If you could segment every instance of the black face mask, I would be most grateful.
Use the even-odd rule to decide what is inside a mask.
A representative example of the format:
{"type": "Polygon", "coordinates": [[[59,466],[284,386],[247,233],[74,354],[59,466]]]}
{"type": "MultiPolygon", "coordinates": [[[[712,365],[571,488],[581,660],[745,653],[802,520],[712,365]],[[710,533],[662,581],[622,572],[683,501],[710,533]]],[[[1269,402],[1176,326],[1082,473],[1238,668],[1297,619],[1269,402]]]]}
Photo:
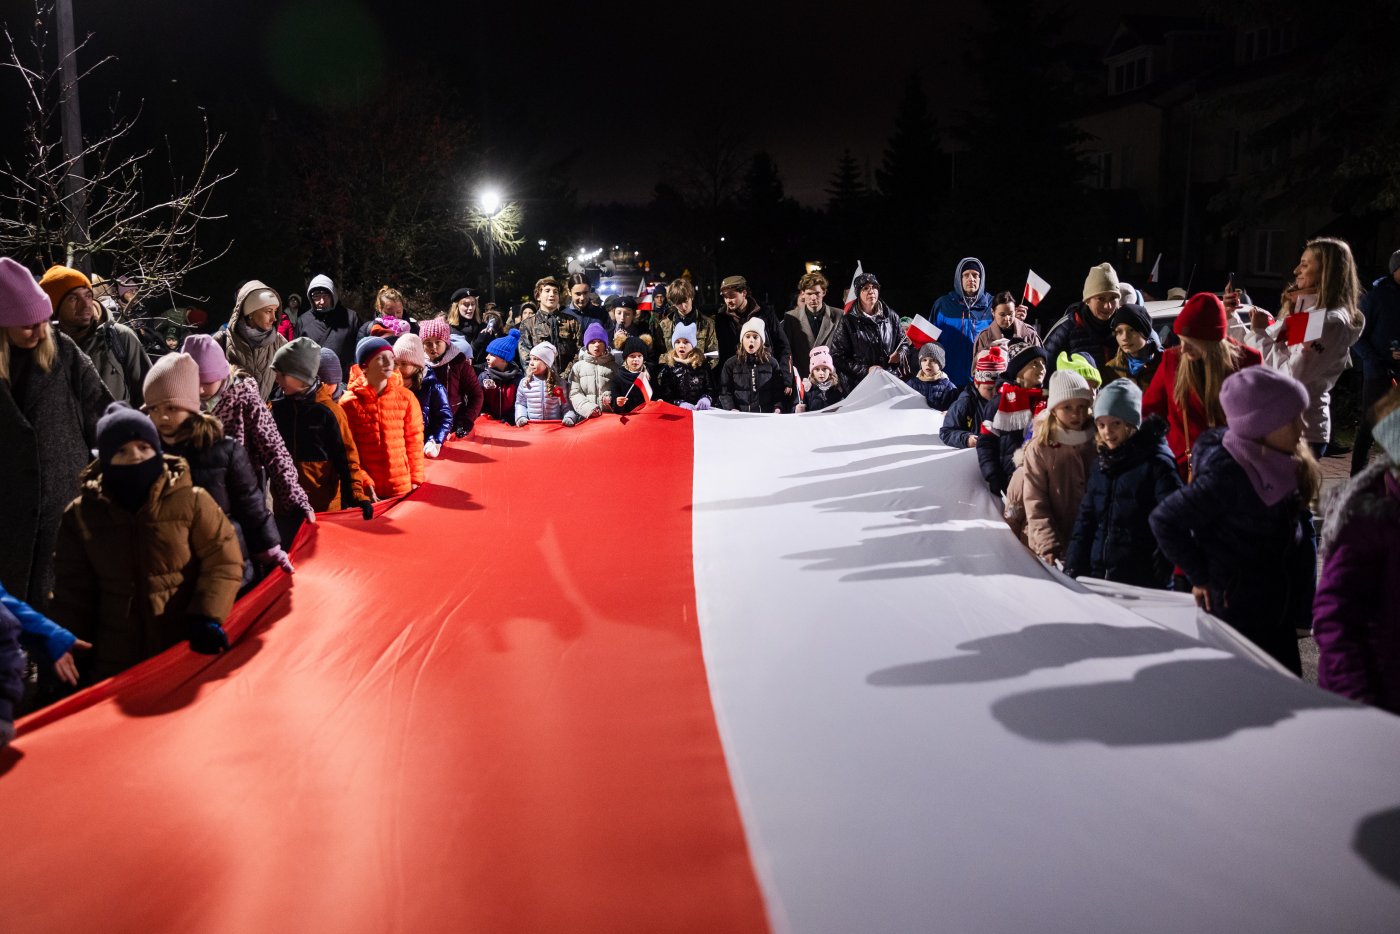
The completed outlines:
{"type": "Polygon", "coordinates": [[[163,456],[157,455],[137,464],[129,465],[108,464],[102,468],[102,489],[111,499],[130,512],[137,512],[148,498],[152,488],[164,471],[165,466],[163,456]]]}

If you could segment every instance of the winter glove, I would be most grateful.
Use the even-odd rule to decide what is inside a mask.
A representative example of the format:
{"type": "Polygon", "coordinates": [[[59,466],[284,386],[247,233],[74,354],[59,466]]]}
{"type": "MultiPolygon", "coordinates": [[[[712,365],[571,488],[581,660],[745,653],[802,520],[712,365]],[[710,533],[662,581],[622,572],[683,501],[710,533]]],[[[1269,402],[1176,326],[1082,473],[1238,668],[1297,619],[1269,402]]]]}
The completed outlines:
{"type": "Polygon", "coordinates": [[[362,514],[363,519],[367,521],[372,519],[374,516],[372,503],[368,501],[363,501],[358,504],[362,514]]]}
{"type": "Polygon", "coordinates": [[[525,427],[528,423],[528,418],[524,417],[516,419],[516,426],[521,428],[525,427]]]}
{"type": "Polygon", "coordinates": [[[277,564],[289,573],[294,573],[294,568],[286,551],[279,546],[273,546],[257,556],[260,563],[267,565],[277,564]]]}
{"type": "Polygon", "coordinates": [[[474,424],[472,420],[464,420],[454,428],[454,433],[457,438],[463,438],[471,433],[474,424]]]}
{"type": "Polygon", "coordinates": [[[317,515],[314,509],[308,507],[304,512],[305,519],[308,523],[315,524],[317,521],[317,515]]]}
{"type": "Polygon", "coordinates": [[[565,427],[573,427],[579,420],[578,413],[571,411],[566,413],[562,420],[565,427]]]}
{"type": "Polygon", "coordinates": [[[696,405],[685,401],[682,401],[678,406],[683,409],[692,411],[696,409],[696,405]]]}
{"type": "Polygon", "coordinates": [[[695,409],[699,411],[708,410],[713,406],[709,397],[705,396],[700,399],[695,405],[695,409]]]}
{"type": "Polygon", "coordinates": [[[228,649],[229,645],[225,631],[217,621],[209,617],[195,616],[188,620],[186,626],[190,649],[198,653],[211,655],[218,654],[228,649]]]}
{"type": "Polygon", "coordinates": [[[489,377],[484,377],[479,381],[483,389],[494,389],[496,385],[495,381],[489,377]]]}
{"type": "Polygon", "coordinates": [[[438,458],[441,449],[441,445],[435,441],[429,440],[424,443],[423,450],[424,455],[430,458],[438,458]]]}

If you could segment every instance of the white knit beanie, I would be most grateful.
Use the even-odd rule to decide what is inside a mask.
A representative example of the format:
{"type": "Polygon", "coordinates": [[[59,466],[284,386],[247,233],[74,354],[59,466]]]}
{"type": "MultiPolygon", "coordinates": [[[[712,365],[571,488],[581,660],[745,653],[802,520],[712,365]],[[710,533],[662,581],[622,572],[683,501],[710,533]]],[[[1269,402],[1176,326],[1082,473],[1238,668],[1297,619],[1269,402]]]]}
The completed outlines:
{"type": "Polygon", "coordinates": [[[755,333],[759,336],[760,340],[766,342],[766,328],[762,318],[754,317],[743,324],[740,334],[741,338],[745,334],[751,332],[755,333]]]}
{"type": "Polygon", "coordinates": [[[1085,378],[1077,372],[1065,370],[1058,370],[1050,377],[1047,409],[1052,411],[1060,405],[1073,400],[1081,399],[1093,405],[1093,392],[1085,378]]]}
{"type": "Polygon", "coordinates": [[[548,367],[553,368],[557,355],[557,350],[551,342],[543,341],[534,345],[530,350],[530,355],[538,358],[545,362],[548,367]]]}

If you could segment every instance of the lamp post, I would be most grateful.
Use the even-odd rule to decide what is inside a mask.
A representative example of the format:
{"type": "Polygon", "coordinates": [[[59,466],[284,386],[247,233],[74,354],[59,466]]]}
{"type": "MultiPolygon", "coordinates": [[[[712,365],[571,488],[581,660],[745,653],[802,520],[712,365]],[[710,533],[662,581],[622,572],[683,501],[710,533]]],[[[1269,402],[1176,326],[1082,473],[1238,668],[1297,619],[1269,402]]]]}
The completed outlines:
{"type": "Polygon", "coordinates": [[[482,212],[487,218],[489,294],[489,302],[494,305],[496,298],[496,282],[494,272],[494,219],[501,207],[501,200],[499,192],[491,188],[487,188],[480,194],[480,201],[482,212]]]}

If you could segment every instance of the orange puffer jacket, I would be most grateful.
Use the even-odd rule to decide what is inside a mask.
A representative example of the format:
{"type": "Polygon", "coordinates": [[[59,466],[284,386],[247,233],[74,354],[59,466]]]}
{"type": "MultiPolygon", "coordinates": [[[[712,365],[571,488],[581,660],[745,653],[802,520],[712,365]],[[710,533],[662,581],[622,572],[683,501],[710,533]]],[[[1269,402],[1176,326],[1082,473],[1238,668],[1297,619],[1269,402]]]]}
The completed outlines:
{"type": "Polygon", "coordinates": [[[344,408],[363,469],[372,479],[375,494],[382,498],[408,493],[414,485],[424,483],[423,426],[420,406],[413,393],[406,388],[398,372],[392,373],[382,393],[375,393],[359,367],[355,365],[339,403],[344,408]]]}

